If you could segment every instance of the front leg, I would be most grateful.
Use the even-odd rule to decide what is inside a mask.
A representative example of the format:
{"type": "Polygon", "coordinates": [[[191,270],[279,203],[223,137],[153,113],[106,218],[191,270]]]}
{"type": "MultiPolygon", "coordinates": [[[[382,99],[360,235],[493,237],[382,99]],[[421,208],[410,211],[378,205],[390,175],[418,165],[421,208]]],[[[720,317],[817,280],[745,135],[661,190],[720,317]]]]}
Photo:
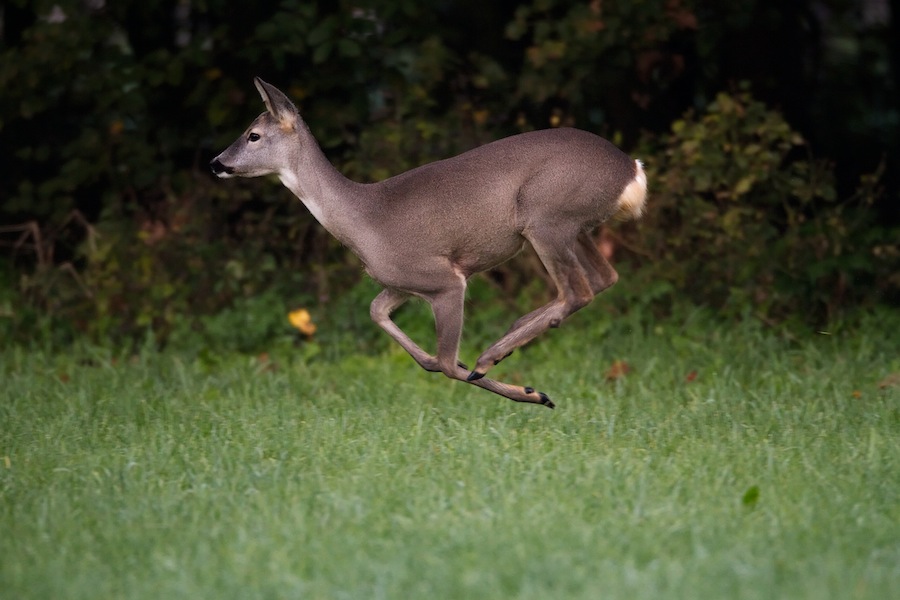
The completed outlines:
{"type": "Polygon", "coordinates": [[[370,306],[370,315],[373,321],[378,325],[410,354],[415,361],[426,371],[435,372],[440,371],[437,358],[429,354],[422,349],[397,326],[390,317],[391,313],[399,307],[409,299],[409,295],[392,289],[386,288],[372,302],[370,306]]]}
{"type": "MultiPolygon", "coordinates": [[[[425,370],[431,372],[438,372],[442,371],[437,357],[430,355],[420,347],[399,328],[390,317],[392,313],[409,299],[409,295],[393,289],[384,289],[372,302],[370,306],[370,315],[373,321],[377,324],[408,352],[413,359],[425,370]]],[[[458,361],[457,366],[468,371],[468,366],[458,361]]]]}

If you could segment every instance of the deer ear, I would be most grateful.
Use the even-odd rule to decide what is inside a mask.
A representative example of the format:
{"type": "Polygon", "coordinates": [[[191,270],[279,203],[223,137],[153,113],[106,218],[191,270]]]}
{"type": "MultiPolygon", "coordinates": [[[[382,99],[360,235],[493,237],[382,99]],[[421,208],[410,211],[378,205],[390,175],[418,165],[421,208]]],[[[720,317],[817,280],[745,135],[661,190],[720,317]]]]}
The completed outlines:
{"type": "Polygon", "coordinates": [[[294,128],[299,117],[298,110],[287,96],[275,87],[256,77],[254,80],[255,85],[259,92],[269,113],[278,121],[282,127],[290,129],[294,128]]]}

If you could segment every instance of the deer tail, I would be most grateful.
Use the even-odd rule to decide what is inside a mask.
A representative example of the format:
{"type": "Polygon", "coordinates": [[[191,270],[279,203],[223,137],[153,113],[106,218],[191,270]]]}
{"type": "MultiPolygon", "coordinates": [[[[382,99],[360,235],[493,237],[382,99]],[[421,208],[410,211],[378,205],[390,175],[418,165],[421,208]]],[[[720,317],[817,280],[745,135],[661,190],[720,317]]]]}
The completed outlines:
{"type": "Polygon", "coordinates": [[[643,213],[645,207],[647,195],[647,180],[641,160],[635,160],[635,173],[634,177],[626,186],[617,201],[617,211],[612,217],[618,221],[625,221],[634,220],[640,218],[643,213]]]}

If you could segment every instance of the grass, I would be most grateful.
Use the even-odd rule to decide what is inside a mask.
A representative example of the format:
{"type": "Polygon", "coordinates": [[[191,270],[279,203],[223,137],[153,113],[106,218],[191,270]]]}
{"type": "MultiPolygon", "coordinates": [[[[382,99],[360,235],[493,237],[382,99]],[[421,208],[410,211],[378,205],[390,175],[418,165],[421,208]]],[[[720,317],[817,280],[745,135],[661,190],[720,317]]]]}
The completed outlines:
{"type": "Polygon", "coordinates": [[[392,348],[338,359],[226,355],[214,358],[150,352],[122,359],[98,348],[67,356],[10,348],[0,362],[0,598],[193,598],[242,599],[265,598],[730,598],[888,598],[900,588],[900,389],[885,380],[900,370],[897,340],[876,325],[788,342],[755,326],[667,322],[652,328],[613,326],[588,314],[511,357],[495,374],[549,392],[558,410],[515,404],[476,388],[421,372],[403,352],[392,348]],[[607,381],[608,369],[618,359],[631,366],[626,376],[607,381]]]}

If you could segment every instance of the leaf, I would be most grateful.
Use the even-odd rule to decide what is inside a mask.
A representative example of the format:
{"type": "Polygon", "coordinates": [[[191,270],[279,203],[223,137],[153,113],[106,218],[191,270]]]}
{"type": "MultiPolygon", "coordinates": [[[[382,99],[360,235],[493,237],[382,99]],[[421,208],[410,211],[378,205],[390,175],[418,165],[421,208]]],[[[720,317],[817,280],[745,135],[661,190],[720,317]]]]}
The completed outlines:
{"type": "Polygon", "coordinates": [[[313,62],[316,64],[320,64],[326,61],[329,57],[332,51],[333,47],[333,43],[329,41],[317,46],[313,54],[313,62]]]}
{"type": "Polygon", "coordinates": [[[340,39],[337,44],[338,50],[341,56],[352,58],[357,57],[361,55],[361,47],[356,41],[348,39],[340,39]]]}
{"type": "Polygon", "coordinates": [[[288,319],[291,325],[307,336],[311,336],[316,332],[317,326],[311,321],[311,316],[307,309],[303,308],[293,311],[288,314],[288,319]]]}
{"type": "Polygon", "coordinates": [[[622,378],[630,372],[632,371],[632,367],[626,362],[622,360],[615,360],[607,371],[605,376],[608,381],[614,381],[622,378]]]}
{"type": "Polygon", "coordinates": [[[753,485],[745,491],[742,497],[741,501],[744,506],[749,507],[754,507],[758,503],[760,496],[760,490],[757,485],[753,485]]]}
{"type": "Polygon", "coordinates": [[[735,196],[740,196],[745,194],[749,192],[755,182],[755,177],[752,175],[746,175],[740,179],[735,186],[733,192],[735,196]]]}
{"type": "Polygon", "coordinates": [[[332,16],[325,19],[308,34],[307,41],[310,46],[319,46],[327,42],[330,46],[338,23],[336,17],[332,16]]]}

